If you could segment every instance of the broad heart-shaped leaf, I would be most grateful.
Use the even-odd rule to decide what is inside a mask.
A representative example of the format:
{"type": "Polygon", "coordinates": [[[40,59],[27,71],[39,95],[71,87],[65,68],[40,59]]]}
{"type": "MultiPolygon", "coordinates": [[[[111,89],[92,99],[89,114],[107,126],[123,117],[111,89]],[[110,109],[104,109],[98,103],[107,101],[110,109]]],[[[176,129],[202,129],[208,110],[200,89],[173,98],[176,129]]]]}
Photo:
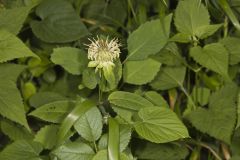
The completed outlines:
{"type": "Polygon", "coordinates": [[[142,108],[146,107],[150,107],[154,105],[146,99],[142,97],[141,96],[134,93],[127,92],[121,91],[114,91],[116,92],[112,92],[109,96],[108,99],[110,103],[116,105],[118,107],[128,110],[137,111],[142,108]]]}
{"type": "Polygon", "coordinates": [[[67,100],[62,100],[60,101],[56,101],[45,104],[39,107],[30,113],[29,115],[42,119],[42,120],[54,123],[61,123],[63,120],[67,115],[74,107],[75,106],[75,102],[67,100]]]}
{"type": "Polygon", "coordinates": [[[201,2],[201,0],[183,0],[179,2],[175,12],[175,20],[174,18],[175,25],[178,31],[185,34],[193,36],[195,35],[197,28],[210,24],[209,14],[207,9],[203,5],[201,2]]]}
{"type": "Polygon", "coordinates": [[[38,58],[38,56],[33,53],[22,41],[13,34],[4,30],[0,29],[0,63],[4,62],[18,58],[29,57],[34,57],[38,58]]]}
{"type": "Polygon", "coordinates": [[[74,125],[74,127],[81,136],[85,139],[91,142],[93,142],[99,139],[100,135],[101,136],[103,124],[102,121],[102,117],[101,113],[98,109],[97,107],[94,107],[92,108],[86,112],[83,116],[78,119],[74,125]]]}
{"type": "Polygon", "coordinates": [[[24,107],[21,96],[18,89],[17,90],[16,84],[17,78],[21,72],[22,72],[25,67],[21,65],[9,64],[0,64],[0,114],[5,117],[24,126],[28,129],[29,129],[26,118],[25,113],[24,107]]]}
{"type": "Polygon", "coordinates": [[[152,55],[156,53],[162,49],[166,44],[168,40],[170,29],[170,25],[172,17],[172,15],[169,15],[163,19],[159,19],[150,21],[143,24],[136,30],[131,34],[130,35],[127,41],[129,54],[127,58],[127,60],[141,60],[145,59],[150,55],[152,55]]]}
{"type": "Polygon", "coordinates": [[[224,77],[227,81],[229,79],[228,72],[228,61],[229,59],[227,51],[223,45],[219,43],[213,43],[207,45],[202,48],[198,46],[196,46],[190,49],[190,56],[197,62],[203,66],[213,71],[218,73],[224,77]]]}
{"type": "Polygon", "coordinates": [[[123,77],[125,82],[128,83],[132,84],[139,85],[145,84],[153,80],[154,78],[157,74],[160,68],[161,64],[161,63],[153,59],[149,58],[144,60],[138,61],[127,61],[125,64],[123,72],[123,77]]]}
{"type": "Polygon", "coordinates": [[[20,7],[16,8],[10,9],[5,9],[0,11],[0,29],[5,29],[13,34],[17,35],[22,27],[23,24],[28,15],[29,11],[30,11],[31,7],[20,7]]]}
{"type": "Polygon", "coordinates": [[[36,14],[41,18],[41,21],[37,21],[35,20],[30,23],[33,32],[37,37],[46,42],[53,43],[62,43],[74,41],[88,34],[88,32],[84,24],[82,23],[80,18],[75,11],[72,6],[68,1],[62,0],[53,0],[49,1],[45,1],[40,4],[37,8],[36,10],[36,14]]]}
{"type": "Polygon", "coordinates": [[[18,125],[17,124],[7,120],[3,120],[2,122],[1,120],[0,127],[2,128],[0,128],[2,132],[3,133],[8,136],[11,140],[15,141],[18,140],[23,140],[21,139],[28,140],[32,140],[34,137],[27,129],[22,126],[18,125]]]}
{"type": "Polygon", "coordinates": [[[145,141],[141,141],[136,144],[137,148],[136,149],[135,154],[139,159],[158,160],[182,160],[186,158],[188,154],[188,150],[185,146],[175,143],[158,144],[150,143],[145,141]]]}
{"type": "Polygon", "coordinates": [[[86,144],[81,142],[76,141],[74,142],[69,142],[61,146],[52,152],[59,160],[92,160],[92,158],[94,155],[95,154],[93,150],[90,146],[86,144]]]}
{"type": "Polygon", "coordinates": [[[164,107],[169,108],[169,106],[165,99],[158,93],[155,91],[147,91],[144,95],[144,97],[155,105],[160,107],[164,107]]]}
{"type": "Polygon", "coordinates": [[[55,64],[62,66],[65,70],[72,74],[77,75],[81,74],[86,67],[87,65],[87,54],[82,50],[76,48],[68,47],[62,47],[60,48],[55,48],[52,55],[51,56],[51,61],[55,64]]]}
{"type": "Polygon", "coordinates": [[[240,62],[240,38],[232,37],[227,37],[223,39],[219,42],[221,43],[225,46],[229,53],[229,64],[234,65],[240,62]]]}
{"type": "Polygon", "coordinates": [[[160,71],[153,81],[150,83],[151,87],[157,90],[165,90],[173,88],[182,86],[183,85],[184,77],[185,79],[186,68],[183,66],[172,67],[166,66],[167,67],[162,67],[160,71]]]}
{"type": "Polygon", "coordinates": [[[164,143],[176,140],[181,138],[185,138],[189,137],[187,128],[184,125],[178,118],[176,114],[171,110],[167,108],[161,107],[148,107],[146,108],[142,108],[138,113],[140,120],[136,121],[134,125],[134,127],[137,133],[142,137],[149,141],[156,143],[164,143]]]}
{"type": "Polygon", "coordinates": [[[199,108],[192,112],[186,116],[193,125],[194,126],[201,131],[208,134],[229,144],[230,144],[231,140],[231,136],[235,128],[236,118],[236,112],[237,114],[236,106],[238,87],[234,84],[227,84],[222,88],[211,95],[208,109],[199,108]]]}
{"type": "Polygon", "coordinates": [[[18,140],[11,144],[6,147],[0,154],[0,159],[3,160],[42,160],[39,155],[43,148],[42,148],[41,144],[40,144],[36,142],[31,142],[24,140],[18,140]]]}
{"type": "Polygon", "coordinates": [[[47,149],[52,149],[56,143],[57,141],[57,134],[59,127],[56,125],[47,125],[43,127],[37,132],[37,134],[35,136],[34,141],[41,143],[44,148],[47,149]]]}

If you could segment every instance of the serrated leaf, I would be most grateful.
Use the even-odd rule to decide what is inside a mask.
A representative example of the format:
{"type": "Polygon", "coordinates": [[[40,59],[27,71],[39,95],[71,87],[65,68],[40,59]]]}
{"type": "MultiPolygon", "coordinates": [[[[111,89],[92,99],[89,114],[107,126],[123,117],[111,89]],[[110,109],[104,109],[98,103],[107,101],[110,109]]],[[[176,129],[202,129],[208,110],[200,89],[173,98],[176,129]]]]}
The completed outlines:
{"type": "Polygon", "coordinates": [[[229,53],[229,64],[234,65],[239,63],[240,61],[240,45],[239,47],[240,40],[239,38],[231,37],[227,37],[223,39],[219,42],[221,43],[225,46],[229,53]]]}
{"type": "Polygon", "coordinates": [[[170,41],[182,43],[187,43],[191,42],[192,39],[190,35],[188,34],[182,33],[178,33],[176,34],[170,38],[170,41]]]}
{"type": "Polygon", "coordinates": [[[188,150],[186,147],[179,144],[168,143],[164,144],[156,144],[147,142],[143,141],[145,142],[137,143],[137,147],[135,152],[136,156],[140,159],[157,160],[181,160],[186,158],[188,154],[188,150]]]}
{"type": "Polygon", "coordinates": [[[0,29],[5,29],[15,35],[17,35],[22,27],[25,20],[26,19],[31,8],[32,7],[17,7],[19,8],[5,9],[1,10],[0,13],[0,29]]]}
{"type": "Polygon", "coordinates": [[[168,67],[162,67],[160,71],[153,81],[150,83],[151,87],[157,90],[165,90],[173,88],[182,86],[185,78],[186,68],[183,66],[172,67],[166,66],[168,67]]]}
{"type": "Polygon", "coordinates": [[[95,154],[92,148],[88,145],[84,143],[75,141],[77,142],[69,142],[61,146],[52,152],[53,154],[57,156],[59,160],[92,160],[92,158],[94,155],[95,154]]]}
{"type": "Polygon", "coordinates": [[[199,27],[196,29],[196,34],[195,32],[196,36],[200,39],[203,39],[208,37],[215,33],[221,26],[222,28],[222,24],[216,24],[212,25],[207,25],[199,27]]]}
{"type": "Polygon", "coordinates": [[[190,56],[197,62],[203,66],[213,71],[218,73],[224,77],[225,79],[229,79],[228,74],[228,61],[229,59],[227,51],[222,44],[218,43],[213,43],[211,44],[205,45],[204,48],[197,46],[190,49],[190,56]]]}
{"type": "Polygon", "coordinates": [[[6,121],[1,121],[0,125],[1,127],[1,132],[6,135],[12,140],[14,141],[18,140],[22,140],[22,139],[26,140],[30,140],[34,138],[34,137],[27,129],[22,126],[16,124],[12,122],[8,121],[4,120],[6,121]]]}
{"type": "Polygon", "coordinates": [[[179,49],[177,45],[175,44],[177,43],[170,42],[172,43],[168,43],[160,52],[153,56],[153,58],[163,64],[165,64],[169,66],[179,66],[183,63],[184,59],[181,56],[179,52],[179,49]]]}
{"type": "Polygon", "coordinates": [[[64,119],[60,126],[59,131],[57,137],[57,144],[60,144],[65,141],[65,137],[66,138],[69,131],[76,121],[80,118],[90,109],[96,106],[95,102],[88,100],[80,101],[82,100],[77,100],[76,104],[74,108],[64,119]]]}
{"type": "Polygon", "coordinates": [[[229,144],[230,144],[231,140],[231,136],[235,128],[236,118],[236,104],[238,88],[235,84],[227,84],[219,90],[214,93],[211,95],[208,109],[200,108],[197,109],[186,116],[193,125],[194,126],[201,131],[208,134],[229,144]]]}
{"type": "Polygon", "coordinates": [[[51,61],[55,64],[62,66],[65,70],[72,74],[77,75],[81,74],[87,65],[87,54],[83,51],[79,49],[70,47],[63,47],[59,48],[55,48],[52,55],[51,56],[51,61]]]}
{"type": "Polygon", "coordinates": [[[66,100],[68,99],[59,94],[55,92],[37,92],[37,93],[30,97],[29,102],[29,104],[35,108],[37,108],[46,104],[56,101],[61,101],[66,100]]]}
{"type": "Polygon", "coordinates": [[[145,93],[144,96],[148,100],[155,105],[160,107],[164,107],[169,108],[169,106],[165,99],[158,93],[155,91],[149,91],[145,93]]]}
{"type": "Polygon", "coordinates": [[[184,34],[195,36],[197,28],[210,24],[209,14],[207,9],[205,7],[201,2],[201,0],[183,0],[179,2],[175,12],[175,20],[174,18],[175,25],[178,31],[184,34]]]}
{"type": "Polygon", "coordinates": [[[147,108],[142,108],[138,113],[140,120],[136,121],[134,125],[134,127],[137,133],[142,137],[148,140],[149,141],[156,143],[164,143],[176,140],[181,138],[185,138],[189,137],[187,128],[184,125],[178,118],[176,114],[171,110],[163,107],[149,107],[147,108]]]}
{"type": "Polygon", "coordinates": [[[33,53],[21,40],[14,35],[13,34],[1,29],[0,32],[0,63],[4,62],[18,58],[29,57],[33,57],[38,58],[38,56],[33,53]]]}
{"type": "Polygon", "coordinates": [[[64,43],[74,41],[88,34],[88,32],[85,26],[81,21],[80,17],[77,14],[72,6],[68,1],[60,0],[53,0],[49,1],[45,1],[43,2],[37,7],[36,12],[37,16],[39,16],[41,20],[39,21],[35,20],[30,23],[33,32],[37,37],[46,42],[53,43],[64,43]]]}
{"type": "Polygon", "coordinates": [[[157,61],[150,58],[147,59],[139,61],[127,61],[124,66],[123,75],[124,81],[127,83],[138,85],[142,85],[147,83],[153,80],[156,75],[160,69],[161,63],[157,61]]]}
{"type": "Polygon", "coordinates": [[[35,142],[30,142],[23,140],[18,140],[11,144],[6,147],[0,154],[0,159],[3,160],[42,160],[39,155],[39,154],[42,150],[42,146],[39,143],[35,142]]]}
{"type": "Polygon", "coordinates": [[[63,100],[61,101],[56,101],[45,104],[44,105],[39,107],[30,113],[29,115],[42,119],[42,120],[54,123],[61,123],[63,120],[67,115],[74,107],[75,106],[75,102],[67,100],[63,100]]]}
{"type": "Polygon", "coordinates": [[[109,102],[117,106],[118,107],[125,109],[134,111],[138,111],[140,109],[145,107],[149,107],[153,106],[153,104],[144,98],[139,95],[138,95],[134,93],[127,92],[121,91],[115,91],[110,94],[108,98],[109,102]]]}
{"type": "Polygon", "coordinates": [[[52,149],[55,145],[57,141],[57,134],[59,127],[56,125],[47,125],[43,127],[36,133],[34,140],[35,141],[41,143],[44,148],[47,149],[52,149]]]}
{"type": "Polygon", "coordinates": [[[136,30],[131,34],[130,35],[127,41],[129,54],[127,58],[127,60],[141,60],[145,59],[150,55],[152,55],[156,53],[162,49],[166,44],[168,40],[170,29],[170,25],[172,17],[172,15],[168,15],[162,20],[159,19],[150,21],[143,24],[136,30]]]}
{"type": "Polygon", "coordinates": [[[85,139],[91,142],[98,140],[102,133],[103,124],[102,121],[102,117],[101,112],[97,109],[99,108],[94,107],[92,108],[86,112],[83,116],[78,119],[74,125],[74,127],[81,136],[85,139]]]}
{"type": "Polygon", "coordinates": [[[1,115],[9,119],[22,125],[28,129],[29,129],[29,127],[26,119],[24,107],[22,98],[21,97],[19,90],[17,89],[16,82],[19,75],[24,69],[25,67],[21,65],[9,64],[0,64],[0,113],[1,115]]]}

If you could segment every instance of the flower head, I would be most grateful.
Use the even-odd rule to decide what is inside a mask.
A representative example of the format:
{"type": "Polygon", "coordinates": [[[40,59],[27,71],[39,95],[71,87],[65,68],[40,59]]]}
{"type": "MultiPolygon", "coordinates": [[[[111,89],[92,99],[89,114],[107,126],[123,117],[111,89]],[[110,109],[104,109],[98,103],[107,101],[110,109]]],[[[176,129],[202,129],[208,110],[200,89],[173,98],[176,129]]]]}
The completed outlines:
{"type": "Polygon", "coordinates": [[[115,66],[114,63],[114,59],[115,61],[118,57],[119,59],[120,49],[119,50],[120,45],[117,38],[115,38],[110,41],[109,41],[108,37],[104,40],[98,37],[96,38],[98,39],[88,39],[92,42],[86,46],[90,47],[88,49],[88,59],[90,59],[91,60],[88,65],[90,67],[96,67],[96,70],[100,68],[111,66],[115,66]]]}

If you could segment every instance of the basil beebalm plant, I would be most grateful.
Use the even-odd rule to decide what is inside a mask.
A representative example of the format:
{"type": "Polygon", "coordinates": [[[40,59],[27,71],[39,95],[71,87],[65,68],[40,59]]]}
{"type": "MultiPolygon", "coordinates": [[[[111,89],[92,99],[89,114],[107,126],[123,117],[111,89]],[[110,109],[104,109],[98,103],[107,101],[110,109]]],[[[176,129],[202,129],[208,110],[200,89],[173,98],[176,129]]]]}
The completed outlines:
{"type": "Polygon", "coordinates": [[[240,160],[240,94],[239,90],[240,78],[240,0],[79,0],[0,0],[0,160],[240,160]]]}

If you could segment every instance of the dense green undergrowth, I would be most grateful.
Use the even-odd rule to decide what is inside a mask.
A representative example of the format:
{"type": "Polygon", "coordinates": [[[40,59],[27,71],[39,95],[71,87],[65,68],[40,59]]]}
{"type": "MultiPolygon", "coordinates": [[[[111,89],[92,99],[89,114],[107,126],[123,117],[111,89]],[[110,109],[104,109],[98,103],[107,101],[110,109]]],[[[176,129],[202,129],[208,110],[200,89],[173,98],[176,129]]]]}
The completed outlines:
{"type": "Polygon", "coordinates": [[[240,0],[80,0],[0,0],[0,160],[133,160],[137,159],[144,160],[224,160],[240,160],[240,98],[239,89],[240,69],[239,65],[240,59],[240,0]]]}

